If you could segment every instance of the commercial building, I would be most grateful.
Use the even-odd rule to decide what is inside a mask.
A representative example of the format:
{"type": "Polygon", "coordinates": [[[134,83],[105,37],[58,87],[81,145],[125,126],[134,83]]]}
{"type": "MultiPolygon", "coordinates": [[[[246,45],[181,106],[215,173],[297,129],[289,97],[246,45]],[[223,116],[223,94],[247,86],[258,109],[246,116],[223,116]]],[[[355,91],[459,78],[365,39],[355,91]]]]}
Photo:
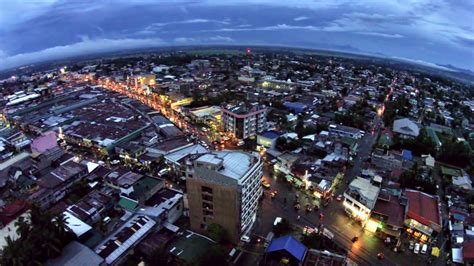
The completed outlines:
{"type": "Polygon", "coordinates": [[[279,132],[273,131],[267,131],[257,135],[257,144],[262,146],[266,148],[273,149],[275,148],[277,139],[281,135],[279,132]]]}
{"type": "Polygon", "coordinates": [[[234,106],[227,108],[222,108],[222,122],[223,130],[230,133],[234,137],[238,139],[247,139],[255,136],[259,133],[264,131],[267,127],[266,108],[257,104],[249,105],[239,104],[241,105],[234,106]]]}
{"type": "Polygon", "coordinates": [[[408,199],[408,207],[405,221],[405,225],[407,228],[407,232],[418,238],[422,241],[428,241],[432,237],[441,232],[442,228],[442,220],[438,202],[438,197],[416,190],[406,189],[404,193],[405,197],[408,199]]]}
{"type": "Polygon", "coordinates": [[[420,129],[418,125],[414,122],[407,118],[402,118],[404,119],[399,119],[394,121],[393,126],[393,132],[399,135],[400,137],[405,138],[415,138],[419,135],[420,131],[420,129]]]}
{"type": "Polygon", "coordinates": [[[239,241],[240,237],[248,233],[256,220],[258,204],[258,200],[262,194],[260,183],[262,175],[262,161],[260,157],[257,153],[247,153],[239,151],[222,151],[198,155],[192,160],[188,161],[187,176],[187,180],[186,184],[187,188],[189,207],[189,213],[192,231],[205,232],[209,225],[215,223],[220,225],[228,231],[231,241],[235,243],[239,241]]]}
{"type": "Polygon", "coordinates": [[[156,75],[154,74],[146,74],[142,75],[136,75],[129,77],[129,81],[136,87],[140,87],[144,85],[150,86],[154,86],[156,83],[156,75]]]}
{"type": "Polygon", "coordinates": [[[203,123],[208,124],[212,121],[216,121],[216,122],[221,120],[221,108],[218,106],[204,106],[206,107],[201,107],[190,110],[189,112],[191,120],[197,123],[203,123]]]}
{"type": "Polygon", "coordinates": [[[375,205],[380,191],[380,186],[375,184],[381,182],[380,177],[377,177],[372,181],[368,179],[357,177],[350,183],[348,189],[344,193],[344,201],[343,205],[347,214],[356,220],[361,221],[364,226],[369,217],[371,212],[375,205]]]}

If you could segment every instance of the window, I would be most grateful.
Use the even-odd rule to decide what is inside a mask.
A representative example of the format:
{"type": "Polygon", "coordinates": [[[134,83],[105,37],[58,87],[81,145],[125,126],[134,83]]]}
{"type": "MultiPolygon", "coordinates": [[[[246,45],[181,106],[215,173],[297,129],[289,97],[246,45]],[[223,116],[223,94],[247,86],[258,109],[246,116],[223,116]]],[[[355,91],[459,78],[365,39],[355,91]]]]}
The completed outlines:
{"type": "Polygon", "coordinates": [[[209,201],[212,202],[213,201],[213,197],[208,195],[202,195],[202,199],[205,201],[209,201]]]}
{"type": "Polygon", "coordinates": [[[203,211],[203,215],[206,216],[213,216],[213,211],[204,209],[203,211]]]}
{"type": "Polygon", "coordinates": [[[203,202],[202,205],[203,208],[209,210],[213,210],[213,205],[205,202],[203,202]]]}
{"type": "Polygon", "coordinates": [[[201,187],[202,192],[204,192],[212,194],[213,192],[212,188],[204,186],[201,187]]]}

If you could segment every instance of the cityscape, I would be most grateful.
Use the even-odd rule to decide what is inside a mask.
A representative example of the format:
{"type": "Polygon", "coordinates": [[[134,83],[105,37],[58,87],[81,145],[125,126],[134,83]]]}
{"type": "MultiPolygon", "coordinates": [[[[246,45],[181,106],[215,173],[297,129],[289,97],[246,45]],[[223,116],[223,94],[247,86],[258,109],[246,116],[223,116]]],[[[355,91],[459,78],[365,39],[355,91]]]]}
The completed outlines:
{"type": "MultiPolygon", "coordinates": [[[[188,265],[225,266],[270,265],[474,265],[474,75],[471,70],[457,68],[445,61],[443,65],[340,50],[273,44],[271,40],[263,44],[195,43],[190,38],[175,45],[154,47],[119,45],[109,49],[35,61],[14,60],[14,56],[0,57],[0,218],[0,265],[188,265]]],[[[185,23],[177,19],[156,26],[210,23],[193,17],[185,23]]],[[[461,65],[467,68],[474,60],[471,48],[470,54],[461,65]]],[[[232,18],[223,22],[212,23],[224,25],[229,33],[232,18]]],[[[301,16],[292,20],[299,23],[310,18],[301,16]]]]}

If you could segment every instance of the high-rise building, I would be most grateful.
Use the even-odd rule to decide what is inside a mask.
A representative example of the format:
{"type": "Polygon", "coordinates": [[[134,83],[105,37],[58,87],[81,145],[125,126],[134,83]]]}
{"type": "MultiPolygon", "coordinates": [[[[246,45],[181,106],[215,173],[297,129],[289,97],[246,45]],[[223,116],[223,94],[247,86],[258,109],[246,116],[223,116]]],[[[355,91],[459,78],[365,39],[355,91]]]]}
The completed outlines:
{"type": "Polygon", "coordinates": [[[252,228],[257,216],[258,200],[263,192],[260,185],[262,174],[262,161],[260,157],[257,153],[249,153],[238,151],[218,151],[214,152],[197,155],[187,163],[187,194],[189,205],[189,213],[191,229],[200,232],[205,232],[209,225],[215,223],[220,225],[228,231],[230,240],[235,243],[239,241],[242,236],[247,234],[252,228]]]}
{"type": "Polygon", "coordinates": [[[256,104],[247,105],[243,104],[237,105],[226,108],[222,108],[222,125],[225,132],[230,132],[235,138],[240,139],[246,139],[251,137],[255,137],[259,133],[263,132],[267,127],[267,122],[266,113],[267,109],[263,106],[256,104]]]}

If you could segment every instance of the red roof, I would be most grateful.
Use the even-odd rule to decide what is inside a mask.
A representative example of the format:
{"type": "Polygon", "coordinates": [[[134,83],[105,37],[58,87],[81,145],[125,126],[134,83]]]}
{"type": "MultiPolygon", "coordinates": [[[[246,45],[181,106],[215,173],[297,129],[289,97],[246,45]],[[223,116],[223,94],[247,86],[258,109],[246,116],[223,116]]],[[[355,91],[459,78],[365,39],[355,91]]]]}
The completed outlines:
{"type": "Polygon", "coordinates": [[[387,217],[387,224],[400,227],[404,225],[405,210],[405,206],[401,204],[399,198],[389,195],[385,195],[384,193],[380,193],[373,210],[374,213],[377,213],[387,217]]]}
{"type": "Polygon", "coordinates": [[[405,189],[405,194],[408,199],[408,208],[407,217],[415,220],[423,224],[431,227],[432,223],[436,224],[441,227],[440,215],[438,203],[438,199],[434,196],[415,190],[405,189]]]}
{"type": "Polygon", "coordinates": [[[463,259],[466,260],[474,260],[474,241],[464,241],[463,246],[463,259]]]}
{"type": "Polygon", "coordinates": [[[14,202],[6,205],[0,208],[0,223],[4,226],[8,224],[12,221],[14,220],[22,214],[28,209],[28,203],[24,201],[18,200],[14,202]]]}

